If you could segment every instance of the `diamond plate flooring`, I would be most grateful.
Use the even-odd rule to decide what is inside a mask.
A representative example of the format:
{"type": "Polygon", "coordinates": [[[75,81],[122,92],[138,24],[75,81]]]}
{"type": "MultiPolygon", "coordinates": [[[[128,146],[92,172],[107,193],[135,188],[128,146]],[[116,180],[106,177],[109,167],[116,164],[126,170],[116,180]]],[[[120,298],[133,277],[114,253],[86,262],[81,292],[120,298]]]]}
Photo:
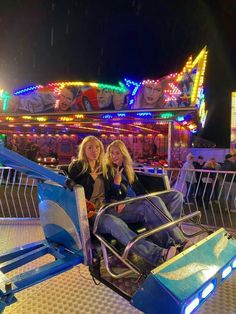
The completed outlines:
{"type": "MultiPolygon", "coordinates": [[[[90,276],[86,266],[80,265],[56,277],[34,286],[21,292],[16,295],[18,301],[5,309],[4,313],[21,314],[81,314],[135,314],[142,313],[133,307],[124,299],[102,284],[96,286],[90,276]]],[[[8,221],[0,220],[0,253],[13,248],[19,245],[37,241],[43,239],[43,233],[40,225],[35,222],[29,221],[20,222],[18,221],[8,221]]],[[[236,273],[222,285],[221,285],[211,298],[207,301],[197,313],[206,314],[236,314],[236,273]]],[[[51,256],[45,256],[34,262],[10,273],[10,275],[15,275],[21,272],[50,261],[51,256]]]]}

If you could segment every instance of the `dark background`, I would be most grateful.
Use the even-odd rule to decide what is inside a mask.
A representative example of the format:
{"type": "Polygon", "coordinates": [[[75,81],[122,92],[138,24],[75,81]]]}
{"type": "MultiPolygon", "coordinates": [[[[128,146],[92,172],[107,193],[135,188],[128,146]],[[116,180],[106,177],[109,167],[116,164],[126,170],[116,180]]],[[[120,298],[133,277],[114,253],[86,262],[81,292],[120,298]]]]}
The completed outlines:
{"type": "Polygon", "coordinates": [[[116,83],[125,77],[140,80],[147,78],[157,78],[170,73],[180,71],[190,55],[196,56],[206,44],[209,49],[205,80],[205,90],[207,107],[209,112],[206,126],[200,135],[205,138],[215,142],[218,147],[229,147],[231,92],[236,90],[236,42],[235,38],[236,24],[236,0],[154,0],[115,0],[111,1],[71,0],[60,1],[32,0],[12,0],[0,2],[0,27],[1,31],[0,48],[0,86],[9,90],[16,89],[32,84],[43,84],[53,81],[74,80],[116,83]]]}

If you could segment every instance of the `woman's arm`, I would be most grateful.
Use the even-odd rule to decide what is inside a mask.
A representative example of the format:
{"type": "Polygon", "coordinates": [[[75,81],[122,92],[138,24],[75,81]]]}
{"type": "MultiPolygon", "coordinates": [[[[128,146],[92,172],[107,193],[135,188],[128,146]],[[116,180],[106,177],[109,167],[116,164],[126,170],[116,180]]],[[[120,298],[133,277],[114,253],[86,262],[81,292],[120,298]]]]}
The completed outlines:
{"type": "Polygon", "coordinates": [[[90,174],[89,171],[84,172],[86,173],[81,173],[82,171],[82,163],[78,161],[73,161],[69,166],[68,170],[69,176],[76,184],[79,184],[83,186],[84,188],[86,199],[90,199],[92,195],[94,184],[94,180],[90,174]]]}
{"type": "Polygon", "coordinates": [[[108,175],[106,180],[105,178],[106,192],[106,198],[108,202],[112,200],[121,200],[126,198],[128,189],[128,181],[124,178],[126,177],[122,175],[120,184],[116,184],[114,181],[114,176],[112,176],[111,170],[112,169],[108,168],[108,175]]]}
{"type": "Polygon", "coordinates": [[[81,175],[82,168],[82,164],[76,160],[71,162],[68,168],[68,173],[70,178],[74,181],[79,184],[79,179],[81,175]]]}

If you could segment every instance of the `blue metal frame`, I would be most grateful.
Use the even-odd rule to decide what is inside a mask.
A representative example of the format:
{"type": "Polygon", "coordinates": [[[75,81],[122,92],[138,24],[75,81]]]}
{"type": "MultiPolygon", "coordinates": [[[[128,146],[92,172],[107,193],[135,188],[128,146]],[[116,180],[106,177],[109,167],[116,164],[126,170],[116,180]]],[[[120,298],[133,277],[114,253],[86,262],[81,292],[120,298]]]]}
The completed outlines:
{"type": "Polygon", "coordinates": [[[227,267],[231,267],[231,271],[227,276],[233,273],[232,263],[236,260],[236,241],[222,228],[175,257],[153,270],[144,283],[138,290],[133,297],[132,302],[134,306],[148,314],[154,314],[158,312],[160,314],[182,314],[195,312],[207,299],[216,288],[220,284],[226,279],[222,277],[223,272],[227,267]],[[202,294],[205,288],[212,283],[213,289],[209,294],[203,297],[202,294]],[[195,306],[191,312],[186,309],[193,301],[195,306]]]}
{"type": "Polygon", "coordinates": [[[56,246],[50,243],[50,244],[46,241],[37,242],[18,247],[0,256],[0,312],[4,310],[5,306],[12,304],[16,301],[14,294],[26,288],[41,282],[68,270],[74,266],[81,263],[83,261],[83,257],[77,253],[65,249],[64,246],[56,246]],[[9,280],[4,274],[47,254],[52,255],[55,259],[54,261],[42,266],[14,277],[9,280]]]}
{"type": "MultiPolygon", "coordinates": [[[[45,240],[18,247],[0,256],[0,313],[4,310],[5,306],[9,305],[16,301],[14,294],[19,291],[48,279],[61,273],[71,268],[76,265],[84,262],[84,253],[87,248],[82,244],[89,239],[82,240],[81,232],[79,211],[82,207],[78,199],[78,193],[84,201],[84,192],[82,188],[76,187],[72,190],[72,185],[68,178],[43,167],[4,147],[3,143],[0,143],[0,162],[7,166],[12,167],[27,175],[39,180],[38,185],[39,206],[41,222],[45,236],[45,240]],[[9,279],[4,275],[9,272],[47,254],[50,254],[55,260],[35,269],[26,272],[9,279]]],[[[85,201],[84,206],[86,211],[85,201]]]]}

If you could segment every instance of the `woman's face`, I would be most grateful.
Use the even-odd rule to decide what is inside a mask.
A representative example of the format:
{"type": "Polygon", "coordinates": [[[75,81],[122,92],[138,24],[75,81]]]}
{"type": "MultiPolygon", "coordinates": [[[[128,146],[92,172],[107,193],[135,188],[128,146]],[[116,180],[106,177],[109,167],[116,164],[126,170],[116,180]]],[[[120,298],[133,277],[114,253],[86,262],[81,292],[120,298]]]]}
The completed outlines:
{"type": "Polygon", "coordinates": [[[61,91],[61,92],[59,100],[59,105],[58,103],[59,109],[60,111],[64,111],[68,110],[71,106],[71,104],[73,100],[73,94],[69,89],[65,88],[61,91]]]}
{"type": "Polygon", "coordinates": [[[102,109],[108,107],[111,103],[112,98],[112,94],[111,91],[105,88],[103,89],[97,89],[97,98],[100,109],[102,109]]]}
{"type": "Polygon", "coordinates": [[[162,96],[163,92],[162,88],[160,84],[148,83],[150,84],[146,84],[144,88],[144,98],[147,104],[151,105],[150,106],[155,104],[159,99],[162,96]]]}
{"type": "Polygon", "coordinates": [[[119,110],[123,109],[124,105],[125,98],[126,94],[121,92],[115,91],[113,93],[113,104],[115,108],[115,110],[119,110]]]}
{"type": "Polygon", "coordinates": [[[97,141],[91,140],[92,141],[88,141],[85,145],[85,155],[89,162],[90,161],[97,161],[100,155],[101,151],[99,143],[97,141]]]}
{"type": "Polygon", "coordinates": [[[110,159],[112,163],[118,166],[121,166],[123,162],[124,159],[120,149],[119,148],[115,146],[110,149],[110,159]]]}

